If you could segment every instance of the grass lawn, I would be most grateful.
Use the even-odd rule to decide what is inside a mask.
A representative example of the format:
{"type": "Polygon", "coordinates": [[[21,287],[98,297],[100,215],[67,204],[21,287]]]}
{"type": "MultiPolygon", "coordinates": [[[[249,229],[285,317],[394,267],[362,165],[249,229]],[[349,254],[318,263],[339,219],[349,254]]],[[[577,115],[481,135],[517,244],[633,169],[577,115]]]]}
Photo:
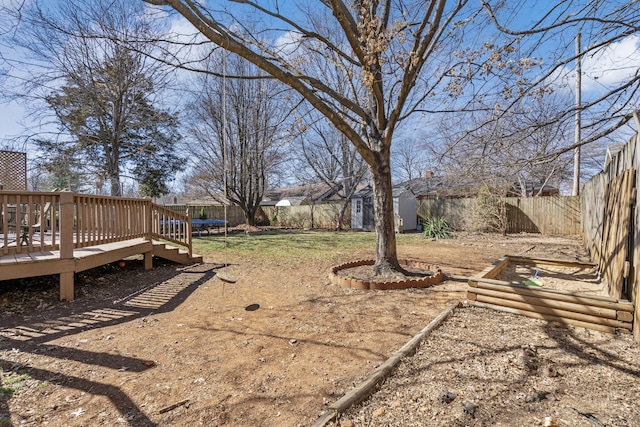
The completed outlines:
{"type": "MultiPolygon", "coordinates": [[[[344,232],[322,231],[284,230],[270,230],[250,235],[242,233],[229,233],[226,240],[227,246],[226,250],[228,256],[242,256],[263,257],[273,260],[298,260],[302,257],[311,260],[325,259],[340,261],[351,253],[369,250],[375,251],[375,233],[369,232],[344,232]]],[[[225,252],[225,238],[220,235],[211,236],[193,237],[193,252],[206,256],[218,256],[225,252]]],[[[396,234],[398,245],[411,242],[415,243],[421,240],[421,234],[416,233],[396,234]]]]}

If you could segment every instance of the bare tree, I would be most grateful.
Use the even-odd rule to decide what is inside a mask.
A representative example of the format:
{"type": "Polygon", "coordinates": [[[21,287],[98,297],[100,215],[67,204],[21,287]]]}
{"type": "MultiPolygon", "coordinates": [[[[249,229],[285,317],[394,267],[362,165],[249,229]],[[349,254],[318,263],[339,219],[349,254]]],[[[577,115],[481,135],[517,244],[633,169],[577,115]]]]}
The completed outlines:
{"type": "MultiPolygon", "coordinates": [[[[520,10],[531,11],[528,2],[483,1],[479,4],[468,0],[441,0],[406,2],[359,0],[347,3],[340,0],[302,1],[283,9],[278,2],[266,3],[247,0],[232,2],[212,1],[205,4],[192,0],[145,0],[150,4],[168,6],[185,18],[208,40],[247,59],[272,76],[290,86],[346,136],[369,166],[374,189],[375,228],[377,235],[375,273],[384,274],[399,270],[394,233],[390,153],[394,134],[401,122],[416,110],[427,113],[468,109],[499,109],[513,100],[530,94],[543,93],[552,74],[573,59],[574,54],[551,60],[543,72],[532,76],[532,69],[544,63],[529,54],[553,38],[563,36],[562,31],[583,21],[593,26],[593,49],[637,31],[637,8],[631,4],[594,1],[576,12],[572,1],[558,1],[536,10],[541,18],[528,31],[508,29],[509,22],[520,10]],[[318,63],[330,61],[356,89],[347,95],[336,90],[318,63]],[[255,16],[266,24],[263,31],[250,33],[242,30],[244,16],[255,16]],[[595,40],[598,34],[603,35],[599,45],[595,40]],[[531,42],[524,43],[526,36],[531,36],[531,42]],[[321,13],[325,19],[314,20],[321,13]],[[598,25],[606,31],[595,31],[598,25]],[[495,27],[486,26],[491,20],[495,27]]],[[[610,92],[614,96],[633,96],[633,80],[610,92]]],[[[191,57],[176,55],[177,65],[187,68],[194,66],[191,57]]],[[[621,121],[629,118],[619,109],[621,121]]]]}
{"type": "Polygon", "coordinates": [[[195,95],[195,99],[188,109],[190,117],[190,133],[196,144],[190,148],[194,158],[193,164],[192,183],[222,203],[232,202],[242,208],[248,225],[255,225],[257,212],[271,176],[276,174],[284,156],[282,147],[287,141],[282,128],[292,109],[286,87],[272,79],[262,78],[254,79],[248,78],[260,73],[255,66],[239,57],[225,54],[212,56],[208,62],[209,68],[230,76],[221,77],[205,74],[198,76],[194,86],[202,88],[195,95]]]}
{"type": "MultiPolygon", "coordinates": [[[[567,145],[567,135],[572,129],[567,126],[545,125],[543,112],[522,111],[518,114],[502,115],[498,121],[488,117],[468,118],[468,122],[472,120],[484,124],[471,134],[453,125],[450,119],[445,121],[440,128],[441,136],[444,142],[444,147],[433,148],[436,156],[440,151],[440,167],[453,176],[463,176],[468,180],[474,180],[478,185],[485,184],[500,196],[505,196],[507,192],[514,184],[519,183],[522,189],[526,188],[525,182],[534,181],[539,184],[553,179],[553,184],[558,184],[567,176],[563,174],[570,162],[566,155],[544,163],[523,162],[524,159],[536,159],[556,149],[567,145]],[[492,127],[485,124],[492,123],[492,127]]],[[[456,119],[457,123],[464,116],[460,115],[456,119]]]]}
{"type": "Polygon", "coordinates": [[[311,120],[314,115],[311,111],[305,120],[309,124],[302,126],[307,130],[300,135],[303,161],[302,173],[300,175],[303,181],[312,182],[319,180],[328,186],[336,188],[336,193],[342,201],[338,215],[336,230],[342,229],[344,215],[352,197],[369,172],[366,164],[345,135],[337,131],[326,119],[311,120]]]}
{"type": "MultiPolygon", "coordinates": [[[[499,118],[483,115],[476,117],[459,114],[451,117],[440,125],[439,131],[443,144],[432,148],[434,156],[440,157],[440,166],[455,175],[464,176],[477,182],[486,184],[503,195],[515,186],[520,188],[522,197],[539,195],[547,183],[558,188],[565,188],[572,176],[572,156],[563,149],[573,144],[574,123],[571,117],[567,117],[563,120],[556,120],[568,109],[572,108],[572,99],[565,94],[558,92],[514,106],[508,113],[501,113],[499,118]],[[463,122],[477,128],[475,132],[470,133],[454,124],[463,122]],[[537,191],[526,191],[532,183],[537,191]]],[[[585,148],[584,153],[593,158],[597,157],[600,162],[594,163],[591,158],[586,162],[585,174],[597,172],[604,158],[604,148],[599,142],[590,144],[585,148]]]]}
{"type": "Polygon", "coordinates": [[[410,181],[419,177],[423,177],[429,168],[429,160],[428,149],[430,146],[426,141],[421,143],[416,136],[403,138],[394,145],[394,151],[392,159],[393,163],[394,171],[397,180],[404,181],[410,181]]]}

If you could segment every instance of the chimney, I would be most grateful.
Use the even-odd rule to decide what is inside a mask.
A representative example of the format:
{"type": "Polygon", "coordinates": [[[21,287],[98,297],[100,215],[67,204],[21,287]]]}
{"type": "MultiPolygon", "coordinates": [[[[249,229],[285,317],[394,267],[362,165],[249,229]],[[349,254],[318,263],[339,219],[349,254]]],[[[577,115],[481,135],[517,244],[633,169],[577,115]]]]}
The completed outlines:
{"type": "Polygon", "coordinates": [[[434,170],[428,169],[425,172],[425,178],[428,179],[432,178],[434,174],[433,171],[434,170]]]}

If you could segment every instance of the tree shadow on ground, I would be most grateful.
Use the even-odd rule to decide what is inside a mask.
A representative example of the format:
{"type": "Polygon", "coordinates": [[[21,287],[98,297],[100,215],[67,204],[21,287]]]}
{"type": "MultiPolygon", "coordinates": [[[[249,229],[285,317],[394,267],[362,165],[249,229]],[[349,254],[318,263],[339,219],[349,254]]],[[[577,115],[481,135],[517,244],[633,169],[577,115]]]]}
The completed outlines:
{"type": "MultiPolygon", "coordinates": [[[[171,312],[183,303],[199,286],[212,278],[219,265],[205,264],[190,266],[163,263],[152,270],[142,270],[142,261],[128,261],[126,268],[106,266],[95,269],[80,277],[76,291],[79,297],[73,302],[56,302],[50,298],[57,292],[57,277],[39,278],[35,281],[12,281],[3,286],[0,301],[4,301],[4,314],[0,331],[0,352],[41,354],[62,360],[69,360],[112,369],[139,372],[154,368],[154,364],[142,359],[50,344],[47,343],[63,337],[69,337],[86,331],[120,324],[155,314],[171,312]],[[25,313],[8,315],[21,301],[27,307],[20,309],[25,313]]],[[[25,376],[41,382],[49,382],[73,388],[95,396],[104,396],[111,400],[124,419],[132,425],[141,426],[155,425],[122,390],[114,386],[38,368],[8,360],[0,359],[0,375],[8,378],[12,375],[25,376]]],[[[10,421],[9,400],[15,391],[2,381],[0,385],[0,423],[10,421]]]]}

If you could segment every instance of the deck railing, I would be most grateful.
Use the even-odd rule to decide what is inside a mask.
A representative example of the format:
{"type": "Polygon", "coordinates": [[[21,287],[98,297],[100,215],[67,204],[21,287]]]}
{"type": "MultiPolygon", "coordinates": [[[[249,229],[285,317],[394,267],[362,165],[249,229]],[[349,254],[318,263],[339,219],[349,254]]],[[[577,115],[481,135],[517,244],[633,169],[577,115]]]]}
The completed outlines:
{"type": "Polygon", "coordinates": [[[2,242],[0,249],[0,255],[17,254],[58,250],[60,242],[59,237],[59,193],[27,192],[4,191],[0,193],[0,238],[2,242]]]}
{"type": "Polygon", "coordinates": [[[185,215],[152,203],[151,206],[151,234],[154,239],[165,240],[186,247],[191,258],[192,255],[192,234],[189,210],[185,215]]]}
{"type": "Polygon", "coordinates": [[[73,249],[139,238],[163,240],[184,246],[192,256],[191,226],[189,215],[180,214],[153,203],[148,199],[143,199],[75,194],[71,192],[30,192],[0,191],[0,255],[16,255],[52,251],[58,251],[67,255],[73,249]]]}

